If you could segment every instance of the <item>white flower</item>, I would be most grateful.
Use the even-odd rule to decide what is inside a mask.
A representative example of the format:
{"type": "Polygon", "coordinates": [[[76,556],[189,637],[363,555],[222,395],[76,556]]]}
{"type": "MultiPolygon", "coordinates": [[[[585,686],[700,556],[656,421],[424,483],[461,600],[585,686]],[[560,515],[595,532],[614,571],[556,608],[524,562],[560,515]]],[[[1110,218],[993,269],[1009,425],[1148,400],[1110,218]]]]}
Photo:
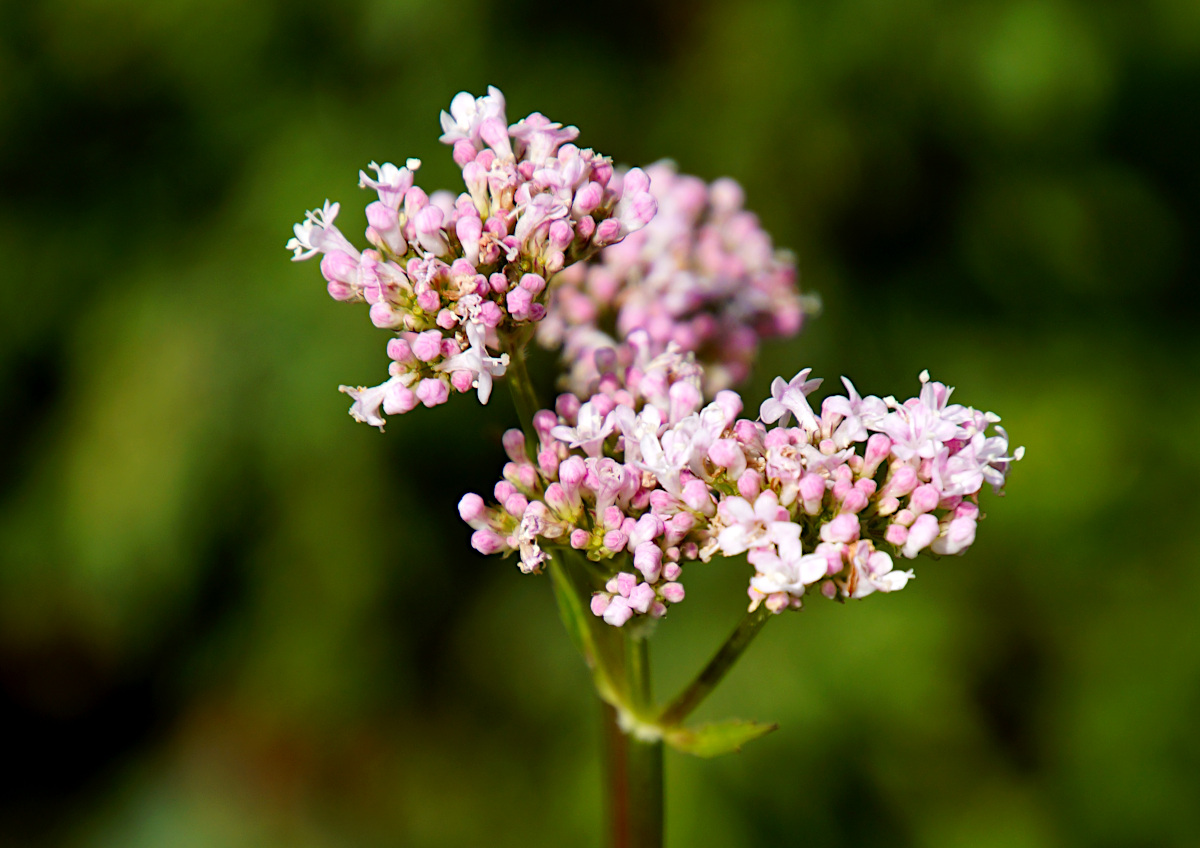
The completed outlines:
{"type": "Polygon", "coordinates": [[[551,430],[551,436],[565,442],[572,448],[582,448],[588,456],[598,456],[604,441],[613,430],[615,422],[610,416],[601,416],[597,408],[591,400],[581,406],[578,413],[576,426],[558,425],[551,430]]]}
{"type": "Polygon", "coordinates": [[[847,589],[851,598],[862,598],[876,591],[887,592],[897,591],[903,588],[914,575],[912,570],[894,572],[891,558],[886,552],[876,551],[869,543],[858,543],[850,565],[853,570],[850,583],[847,589]]]}
{"type": "Polygon", "coordinates": [[[619,403],[609,414],[608,418],[617,432],[621,433],[624,439],[624,458],[627,463],[636,463],[641,459],[640,442],[645,436],[656,436],[663,425],[663,417],[661,411],[653,405],[646,405],[640,413],[635,413],[632,407],[619,403]]]}
{"type": "Polygon", "coordinates": [[[880,398],[873,396],[862,398],[850,380],[843,376],[842,380],[847,390],[847,396],[830,396],[824,403],[824,408],[844,418],[832,435],[833,441],[838,448],[845,448],[853,443],[864,441],[868,438],[868,429],[875,429],[887,413],[887,406],[880,398]]]}
{"type": "Polygon", "coordinates": [[[307,260],[318,253],[327,253],[333,250],[343,251],[357,260],[361,254],[340,232],[333,223],[340,211],[340,204],[331,202],[327,199],[322,208],[306,212],[305,221],[295,224],[293,228],[294,237],[287,242],[286,248],[294,252],[293,261],[307,260]]]}
{"type": "Polygon", "coordinates": [[[368,168],[376,172],[377,179],[373,179],[360,169],[359,188],[371,188],[377,191],[380,201],[394,209],[399,209],[405,194],[414,182],[414,171],[420,167],[421,163],[419,159],[409,158],[406,163],[406,167],[401,168],[389,162],[380,165],[375,162],[369,163],[368,168]]]}
{"type": "Polygon", "coordinates": [[[467,371],[473,374],[472,386],[476,388],[479,401],[484,404],[488,403],[493,384],[493,377],[503,376],[509,363],[508,353],[496,358],[489,354],[484,343],[484,332],[477,323],[469,322],[466,326],[466,332],[470,345],[468,349],[437,364],[435,369],[449,373],[456,371],[467,371]]]}
{"type": "Polygon", "coordinates": [[[756,569],[756,574],[750,581],[751,587],[765,595],[785,592],[795,597],[803,596],[806,586],[823,578],[827,572],[827,558],[821,554],[801,555],[798,539],[794,545],[789,543],[778,546],[778,555],[770,550],[752,552],[749,558],[756,569]]]}
{"type": "Polygon", "coordinates": [[[770,424],[779,421],[781,426],[787,426],[791,415],[795,414],[800,424],[811,431],[819,429],[815,416],[805,396],[817,389],[823,381],[819,378],[811,380],[806,379],[812,369],[807,368],[796,374],[788,383],[778,376],[771,384],[772,397],[764,402],[760,407],[760,419],[765,423],[770,424]]]}
{"type": "Polygon", "coordinates": [[[439,139],[442,143],[451,144],[460,139],[467,139],[478,146],[480,125],[487,119],[495,117],[500,119],[501,123],[508,124],[505,115],[506,103],[502,92],[493,86],[489,86],[488,95],[477,98],[465,91],[458,93],[452,100],[449,114],[443,110],[440,117],[443,134],[439,139]]]}
{"type": "Polygon", "coordinates": [[[800,526],[791,521],[786,509],[780,508],[775,492],[768,490],[758,496],[753,506],[743,498],[734,496],[724,499],[719,506],[719,517],[725,525],[718,535],[719,550],[727,556],[732,556],[757,548],[767,548],[773,546],[782,550],[792,550],[788,547],[794,543],[796,553],[798,557],[800,526]]]}

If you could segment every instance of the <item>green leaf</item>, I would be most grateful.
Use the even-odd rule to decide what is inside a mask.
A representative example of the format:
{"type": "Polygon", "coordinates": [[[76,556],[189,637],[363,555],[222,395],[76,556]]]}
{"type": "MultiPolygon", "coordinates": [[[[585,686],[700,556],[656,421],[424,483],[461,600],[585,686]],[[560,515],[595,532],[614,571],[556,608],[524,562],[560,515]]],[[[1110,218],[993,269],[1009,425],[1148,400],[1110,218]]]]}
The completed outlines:
{"type": "Polygon", "coordinates": [[[560,551],[553,552],[550,561],[550,572],[561,619],[572,641],[583,656],[591,670],[595,686],[601,698],[612,705],[628,709],[628,694],[625,690],[624,657],[624,646],[619,629],[608,625],[591,613],[589,605],[592,589],[588,582],[586,568],[579,563],[570,561],[573,551],[560,551]]]}
{"type": "Polygon", "coordinates": [[[737,719],[690,728],[684,727],[671,728],[664,730],[664,740],[676,750],[704,758],[716,757],[727,753],[738,752],[744,744],[777,729],[778,724],[774,723],[769,724],[737,719]]]}

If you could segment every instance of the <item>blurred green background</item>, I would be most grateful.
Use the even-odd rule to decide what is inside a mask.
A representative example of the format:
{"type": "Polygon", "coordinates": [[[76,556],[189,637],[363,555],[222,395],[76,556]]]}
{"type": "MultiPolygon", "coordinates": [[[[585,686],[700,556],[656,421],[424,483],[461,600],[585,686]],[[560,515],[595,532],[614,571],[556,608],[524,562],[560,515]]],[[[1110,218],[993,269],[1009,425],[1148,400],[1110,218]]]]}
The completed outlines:
{"type": "MultiPolygon", "coordinates": [[[[46,0],[4,4],[0,43],[0,760],[0,844],[18,846],[594,846],[601,843],[597,712],[585,672],[557,622],[548,582],[473,553],[453,507],[464,490],[488,491],[502,464],[498,435],[515,420],[503,391],[487,409],[466,400],[392,420],[386,436],[350,420],[336,386],[384,379],[384,338],[360,309],[330,302],[314,263],[293,266],[284,247],[292,223],[327,197],[343,200],[345,229],[358,238],[365,220],[355,174],[369,161],[423,158],[422,186],[454,188],[456,173],[436,120],[457,90],[501,86],[513,120],[535,109],[582,128],[581,141],[629,164],[673,157],[687,173],[738,178],[777,242],[798,252],[804,289],[821,293],[826,310],[796,342],[768,348],[747,397],[756,405],[772,375],[810,365],[832,382],[845,372],[866,392],[909,394],[926,366],[966,403],[997,411],[1027,453],[967,558],[917,563],[919,579],[901,594],[840,606],[821,602],[775,621],[702,714],[780,720],[781,730],[735,756],[708,762],[668,754],[669,836],[672,846],[1193,846],[1200,843],[1200,572],[1194,547],[1200,446],[1200,253],[1200,5],[1191,0],[1054,0],[633,3],[208,0],[46,0]]],[[[748,570],[740,562],[690,568],[687,598],[656,636],[658,687],[667,695],[700,665],[740,616],[748,570]]]]}

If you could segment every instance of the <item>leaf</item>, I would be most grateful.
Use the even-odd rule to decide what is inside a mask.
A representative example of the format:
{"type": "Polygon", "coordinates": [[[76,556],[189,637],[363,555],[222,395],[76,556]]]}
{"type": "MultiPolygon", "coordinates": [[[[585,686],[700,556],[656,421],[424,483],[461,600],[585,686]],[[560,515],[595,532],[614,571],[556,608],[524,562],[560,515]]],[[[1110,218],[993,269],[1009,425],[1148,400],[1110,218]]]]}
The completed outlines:
{"type": "Polygon", "coordinates": [[[578,563],[572,563],[568,551],[555,551],[550,562],[550,572],[561,619],[572,641],[583,656],[589,667],[598,693],[603,700],[615,706],[627,708],[628,699],[624,684],[624,645],[619,631],[591,613],[588,603],[591,593],[585,573],[578,563]]]}
{"type": "Polygon", "coordinates": [[[739,751],[743,745],[777,729],[778,724],[738,720],[736,719],[691,728],[683,727],[672,728],[664,730],[664,740],[676,750],[704,758],[710,758],[739,751]]]}

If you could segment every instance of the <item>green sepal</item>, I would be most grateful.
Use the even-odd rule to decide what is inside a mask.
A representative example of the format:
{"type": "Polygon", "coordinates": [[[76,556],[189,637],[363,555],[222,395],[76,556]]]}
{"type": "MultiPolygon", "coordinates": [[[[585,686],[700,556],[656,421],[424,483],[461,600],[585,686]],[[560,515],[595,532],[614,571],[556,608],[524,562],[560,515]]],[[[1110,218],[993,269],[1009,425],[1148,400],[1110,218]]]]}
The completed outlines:
{"type": "Polygon", "coordinates": [[[664,741],[678,751],[704,758],[709,758],[740,751],[743,745],[777,729],[778,723],[764,723],[734,719],[722,722],[692,727],[678,727],[664,729],[664,741]]]}

